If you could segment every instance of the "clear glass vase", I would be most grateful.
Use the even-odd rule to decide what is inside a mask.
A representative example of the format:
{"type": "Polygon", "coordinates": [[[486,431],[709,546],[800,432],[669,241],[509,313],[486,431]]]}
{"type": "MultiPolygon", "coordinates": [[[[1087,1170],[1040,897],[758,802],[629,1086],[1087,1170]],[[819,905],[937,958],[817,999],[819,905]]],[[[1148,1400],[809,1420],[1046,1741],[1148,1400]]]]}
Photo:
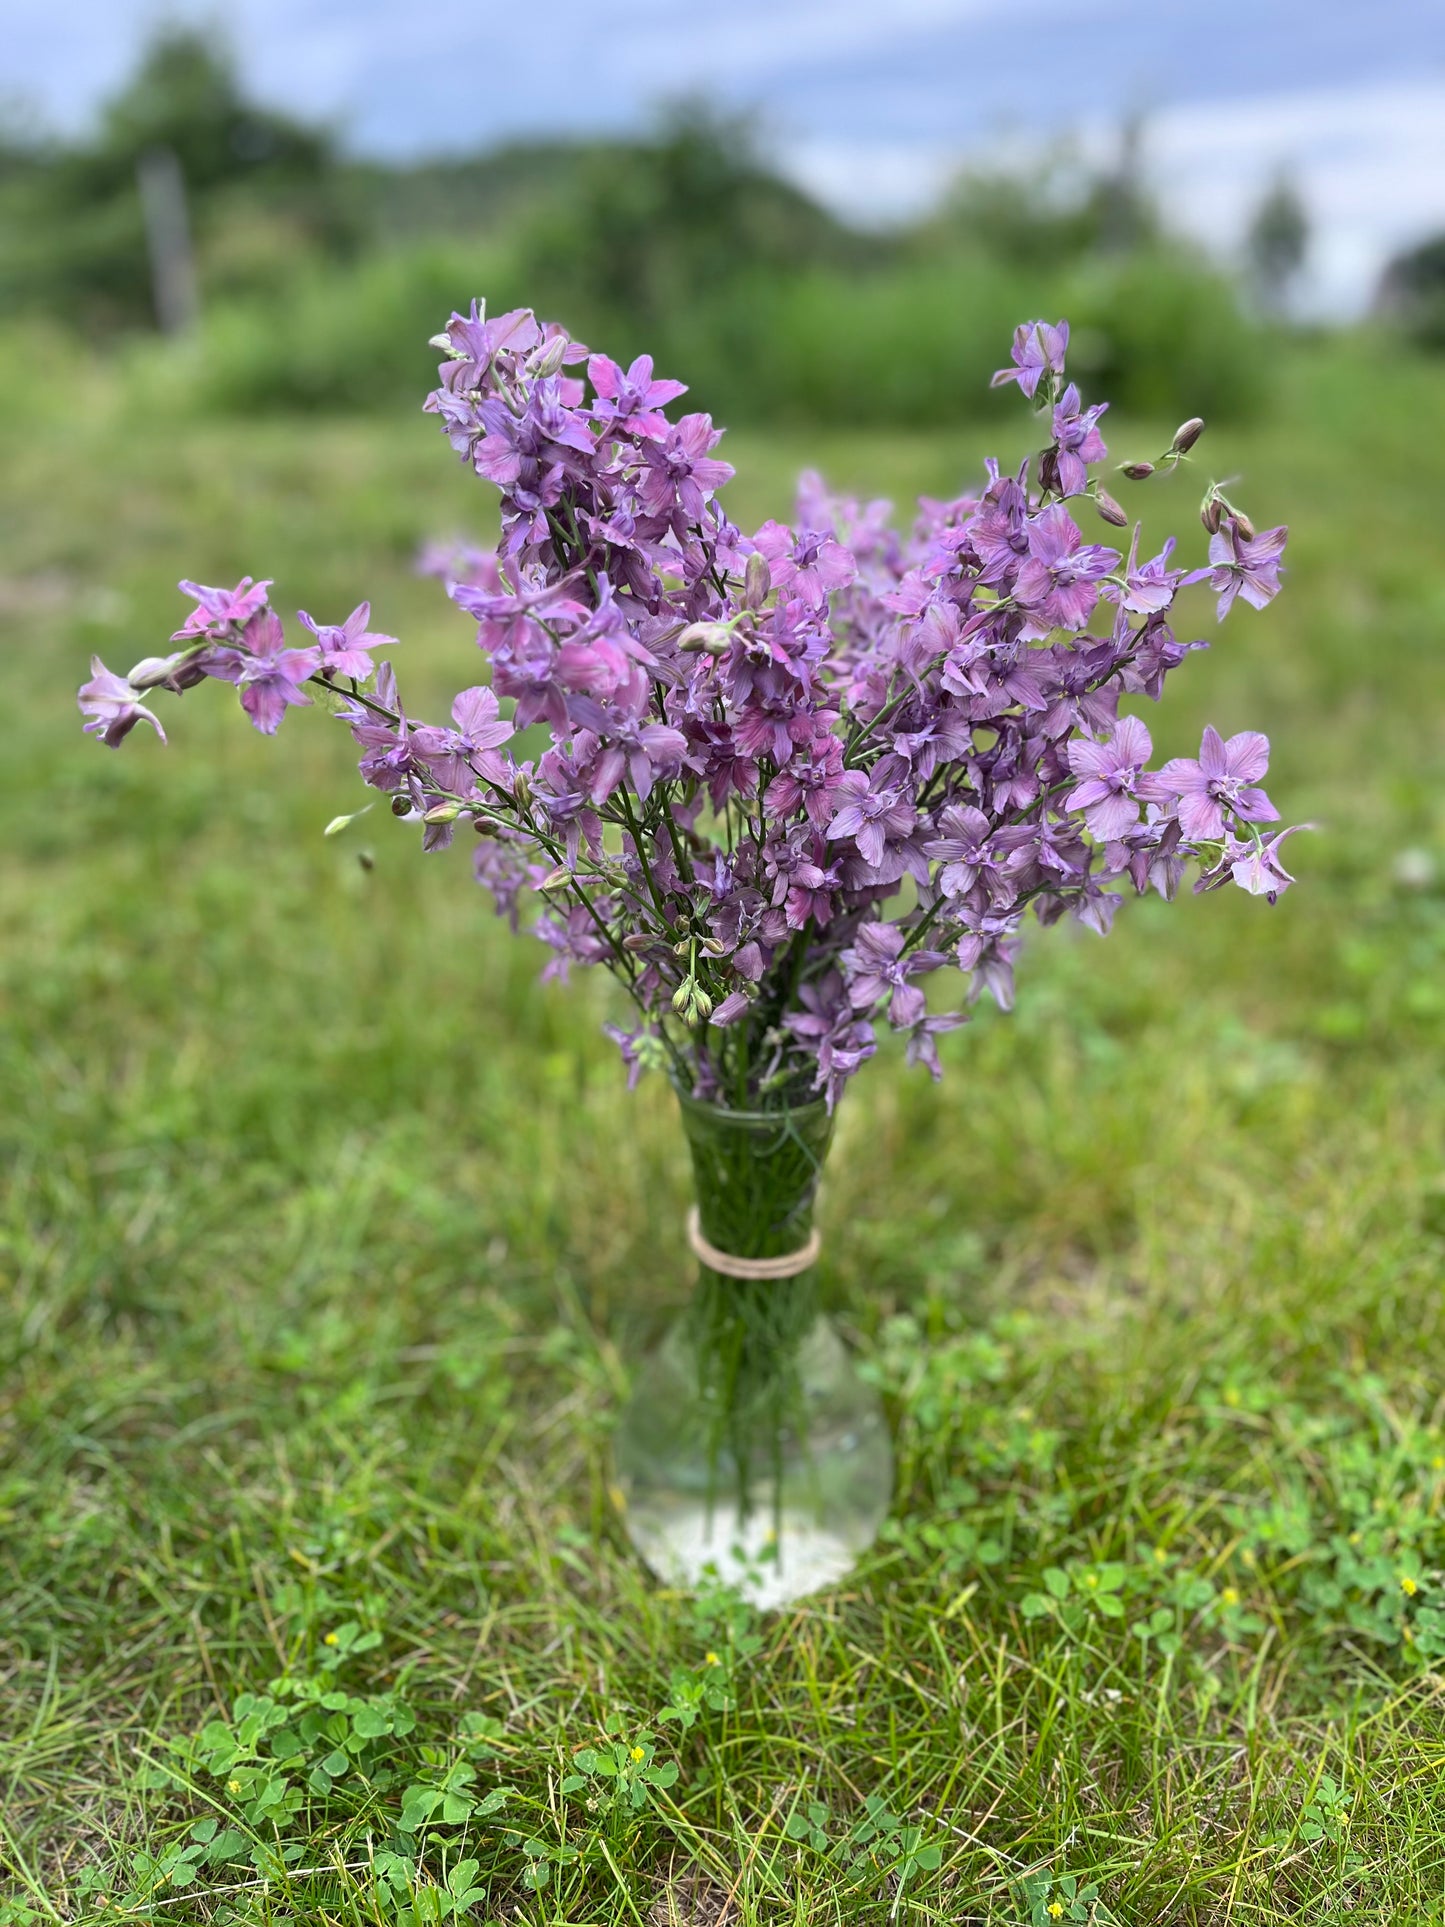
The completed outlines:
{"type": "MultiPolygon", "coordinates": [[[[837,1582],[876,1536],[892,1497],[892,1452],[880,1397],[860,1376],[838,1334],[819,1309],[814,1265],[783,1278],[739,1278],[701,1261],[693,1299],[636,1373],[614,1443],[618,1492],[630,1538],[662,1581],[691,1588],[712,1577],[733,1585],[760,1606],[776,1605],[837,1582]]],[[[769,1112],[740,1112],[678,1093],[691,1158],[701,1239],[719,1254],[746,1260],[782,1258],[808,1248],[817,1189],[834,1122],[822,1102],[769,1112]]]]}

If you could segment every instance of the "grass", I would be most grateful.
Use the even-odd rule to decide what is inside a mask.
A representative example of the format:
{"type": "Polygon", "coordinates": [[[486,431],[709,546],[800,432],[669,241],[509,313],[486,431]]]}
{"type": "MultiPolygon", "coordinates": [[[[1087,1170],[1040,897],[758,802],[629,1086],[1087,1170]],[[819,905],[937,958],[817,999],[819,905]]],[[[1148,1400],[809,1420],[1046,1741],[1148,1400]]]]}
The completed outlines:
{"type": "MultiPolygon", "coordinates": [[[[940,1091],[886,1059],[848,1099],[825,1207],[825,1288],[890,1401],[900,1464],[894,1521],[848,1587],[771,1618],[654,1589],[631,1557],[606,1499],[609,1428],[635,1344],[687,1290],[679,1136],[662,1088],[627,1097],[601,1023],[608,987],[537,988],[538,953],[511,940],[461,873],[374,814],[361,825],[375,868],[319,831],[356,794],[346,739],[320,716],[291,718],[281,747],[257,741],[217,690],[171,710],[172,748],[138,737],[116,756],[79,737],[71,697],[92,647],[123,667],[174,626],[173,578],[275,571],[284,605],[339,612],[369,591],[382,626],[403,634],[414,706],[431,708],[468,661],[466,630],[408,564],[420,537],[473,519],[479,495],[422,423],[194,424],[82,367],[62,394],[32,360],[5,373],[30,425],[0,466],[8,732],[0,783],[5,1187],[0,1232],[0,1921],[692,1923],[1445,1920],[1445,1331],[1442,1327],[1445,810],[1440,794],[1444,376],[1321,352],[1288,366],[1272,413],[1200,450],[1260,514],[1294,524],[1288,593],[1182,670],[1154,732],[1162,755],[1192,748],[1202,720],[1271,731],[1276,800],[1322,827],[1293,845],[1302,882],[1275,909],[1229,895],[1125,910],[1111,941],[1057,929],[1030,942],[1014,1018],[985,1016],[950,1039],[940,1091]]],[[[736,438],[738,517],[780,510],[800,463],[900,496],[945,490],[982,452],[968,436],[736,438]]],[[[1160,529],[1193,513],[1185,483],[1142,500],[1160,529]]],[[[1121,455],[1157,447],[1162,424],[1117,424],[1121,455]]]]}

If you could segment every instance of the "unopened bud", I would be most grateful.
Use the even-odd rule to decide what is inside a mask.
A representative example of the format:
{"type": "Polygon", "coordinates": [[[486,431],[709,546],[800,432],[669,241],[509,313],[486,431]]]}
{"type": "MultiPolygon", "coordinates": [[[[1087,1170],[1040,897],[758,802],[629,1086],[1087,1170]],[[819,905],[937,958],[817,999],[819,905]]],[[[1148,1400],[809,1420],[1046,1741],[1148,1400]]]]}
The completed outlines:
{"type": "Polygon", "coordinates": [[[134,665],[128,673],[126,679],[132,689],[138,692],[157,687],[170,681],[179,658],[174,655],[167,658],[146,658],[134,665]]]}
{"type": "Polygon", "coordinates": [[[672,996],[671,1001],[672,1007],[680,1013],[686,1015],[691,1006],[693,990],[693,980],[689,977],[679,984],[672,996]]]}
{"type": "Polygon", "coordinates": [[[1141,481],[1149,478],[1156,471],[1153,463],[1146,461],[1139,461],[1121,465],[1120,471],[1126,478],[1135,481],[1141,481]]]}
{"type": "Polygon", "coordinates": [[[633,954],[645,952],[652,947],[654,940],[650,935],[640,932],[632,932],[622,938],[622,947],[633,954]]]}
{"type": "Polygon", "coordinates": [[[746,607],[755,610],[761,608],[772,588],[771,570],[767,558],[760,553],[754,552],[748,556],[745,571],[744,600],[746,607]]]}
{"type": "Polygon", "coordinates": [[[1212,493],[1205,498],[1200,511],[1200,520],[1206,531],[1212,535],[1217,532],[1221,524],[1222,510],[1218,497],[1212,493]]]}
{"type": "Polygon", "coordinates": [[[373,805],[369,804],[355,812],[335,817],[328,823],[323,833],[328,838],[338,835],[352,823],[369,812],[373,805]]]}
{"type": "Polygon", "coordinates": [[[1195,444],[1204,431],[1206,425],[1204,419],[1196,417],[1186,421],[1177,429],[1170,446],[1170,453],[1181,455],[1186,454],[1195,444]]]}
{"type": "Polygon", "coordinates": [[[678,638],[678,646],[681,652],[690,654],[705,653],[715,657],[723,654],[729,645],[730,633],[725,625],[714,622],[696,622],[687,626],[678,638]]]}
{"type": "Polygon", "coordinates": [[[496,837],[499,833],[498,826],[487,817],[479,814],[472,818],[472,828],[479,837],[496,837]]]}
{"type": "Polygon", "coordinates": [[[537,353],[532,363],[532,373],[539,378],[549,377],[557,373],[562,366],[570,341],[566,334],[560,332],[537,353]]]}
{"type": "Polygon", "coordinates": [[[449,355],[454,355],[455,351],[448,333],[442,332],[429,338],[428,345],[449,355]]]}
{"type": "Polygon", "coordinates": [[[513,775],[511,785],[511,794],[519,809],[526,809],[530,803],[532,793],[529,779],[524,769],[517,769],[513,775]]]}
{"type": "Polygon", "coordinates": [[[1235,510],[1233,516],[1236,527],[1246,540],[1252,540],[1256,534],[1256,529],[1250,518],[1241,511],[1235,510]]]}
{"type": "Polygon", "coordinates": [[[1102,488],[1096,488],[1093,499],[1096,510],[1103,521],[1115,527],[1126,527],[1128,523],[1128,516],[1119,503],[1102,488]]]}
{"type": "Polygon", "coordinates": [[[437,825],[455,822],[462,813],[460,804],[453,802],[444,802],[433,806],[424,812],[422,821],[429,825],[437,825]]]}
{"type": "Polygon", "coordinates": [[[550,872],[536,887],[539,892],[550,892],[567,887],[574,879],[571,871],[564,865],[559,865],[550,872]]]}
{"type": "Polygon", "coordinates": [[[704,1020],[710,1016],[714,1007],[712,997],[698,985],[694,988],[693,999],[693,1006],[695,1017],[699,1020],[704,1020]]]}

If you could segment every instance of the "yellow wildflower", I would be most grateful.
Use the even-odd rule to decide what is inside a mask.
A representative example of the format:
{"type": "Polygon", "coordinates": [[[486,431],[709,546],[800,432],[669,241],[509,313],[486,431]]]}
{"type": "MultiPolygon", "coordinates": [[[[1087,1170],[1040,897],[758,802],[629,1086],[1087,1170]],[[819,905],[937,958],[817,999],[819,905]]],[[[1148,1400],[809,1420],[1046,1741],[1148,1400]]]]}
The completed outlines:
{"type": "Polygon", "coordinates": [[[1062,1902],[1055,1900],[1049,1904],[1046,1910],[1050,1917],[1056,1920],[1062,1917],[1065,1910],[1062,1902]]]}
{"type": "Polygon", "coordinates": [[[1233,1607],[1239,1603],[1240,1596],[1238,1590],[1232,1586],[1226,1586],[1221,1593],[1221,1602],[1228,1607],[1233,1607]]]}
{"type": "Polygon", "coordinates": [[[333,1631],[325,1635],[324,1639],[324,1643],[329,1646],[335,1646],[339,1643],[337,1633],[333,1631]]]}
{"type": "Polygon", "coordinates": [[[1400,1576],[1400,1585],[1405,1594],[1412,1597],[1418,1592],[1418,1582],[1408,1573],[1400,1576]]]}
{"type": "Polygon", "coordinates": [[[710,1667],[719,1667],[722,1663],[719,1655],[713,1651],[706,1652],[704,1664],[710,1667]]]}
{"type": "Polygon", "coordinates": [[[630,1757],[634,1763],[642,1762],[645,1758],[645,1749],[640,1746],[634,1745],[630,1751],[630,1757]]]}

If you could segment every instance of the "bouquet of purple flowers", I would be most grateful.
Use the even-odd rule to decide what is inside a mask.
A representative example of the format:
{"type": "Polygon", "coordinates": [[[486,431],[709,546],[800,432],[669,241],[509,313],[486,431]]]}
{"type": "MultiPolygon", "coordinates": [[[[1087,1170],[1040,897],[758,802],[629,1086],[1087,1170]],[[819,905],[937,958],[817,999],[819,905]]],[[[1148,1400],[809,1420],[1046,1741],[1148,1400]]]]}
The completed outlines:
{"type": "MultiPolygon", "coordinates": [[[[904,1034],[908,1059],[939,1075],[938,1040],[983,990],[1008,1008],[1018,933],[1029,909],[1044,924],[1068,914],[1107,934],[1125,888],[1173,897],[1191,860],[1202,891],[1228,881],[1272,899],[1290,883],[1266,792],[1267,738],[1205,731],[1200,754],[1152,769],[1148,727],[1118,710],[1123,695],[1160,696],[1164,679],[1198,643],[1176,640],[1168,615],[1180,587],[1208,577],[1222,618],[1238,596],[1260,608],[1277,593],[1285,529],[1259,532],[1216,485],[1204,497],[1209,567],[1175,567],[1173,536],[1153,556],[1085,540],[1072,510],[1085,501],[1113,528],[1129,519],[1089,471],[1106,457],[1099,418],[1064,374],[1068,324],[1025,323],[995,384],[1014,381],[1037,408],[1048,445],[1012,475],[990,462],[979,487],[948,501],[924,500],[906,539],[889,526],[889,504],[830,497],[815,474],[803,476],[795,520],[741,533],[717,496],[732,474],[709,415],[668,415],[684,385],[657,378],[646,355],[625,369],[521,309],[490,320],[479,303],[439,335],[440,384],[426,402],[459,456],[502,495],[498,549],[437,552],[426,561],[476,627],[489,678],[460,692],[441,725],[409,714],[365,602],[336,626],[298,614],[307,639],[290,647],[263,581],[223,590],[182,582],[198,605],[172,640],[180,648],[117,677],[98,662],[80,697],[89,730],[114,747],[142,719],[165,735],[145,699],[211,678],[233,683],[255,728],[272,735],[289,709],[319,698],[353,732],[363,777],[435,852],[471,830],[474,871],[516,929],[524,919],[552,952],[544,976],[604,963],[636,1006],[631,1027],[611,1026],[631,1072],[661,1064],[692,1094],[744,1110],[781,1108],[821,1091],[830,1105],[874,1049],[880,1022],[904,1034]],[[928,1008],[926,982],[950,966],[964,975],[952,1008],[928,1008]]],[[[1123,469],[1134,482],[1183,461],[1204,425],[1194,420],[1159,458],[1123,469]]]]}

